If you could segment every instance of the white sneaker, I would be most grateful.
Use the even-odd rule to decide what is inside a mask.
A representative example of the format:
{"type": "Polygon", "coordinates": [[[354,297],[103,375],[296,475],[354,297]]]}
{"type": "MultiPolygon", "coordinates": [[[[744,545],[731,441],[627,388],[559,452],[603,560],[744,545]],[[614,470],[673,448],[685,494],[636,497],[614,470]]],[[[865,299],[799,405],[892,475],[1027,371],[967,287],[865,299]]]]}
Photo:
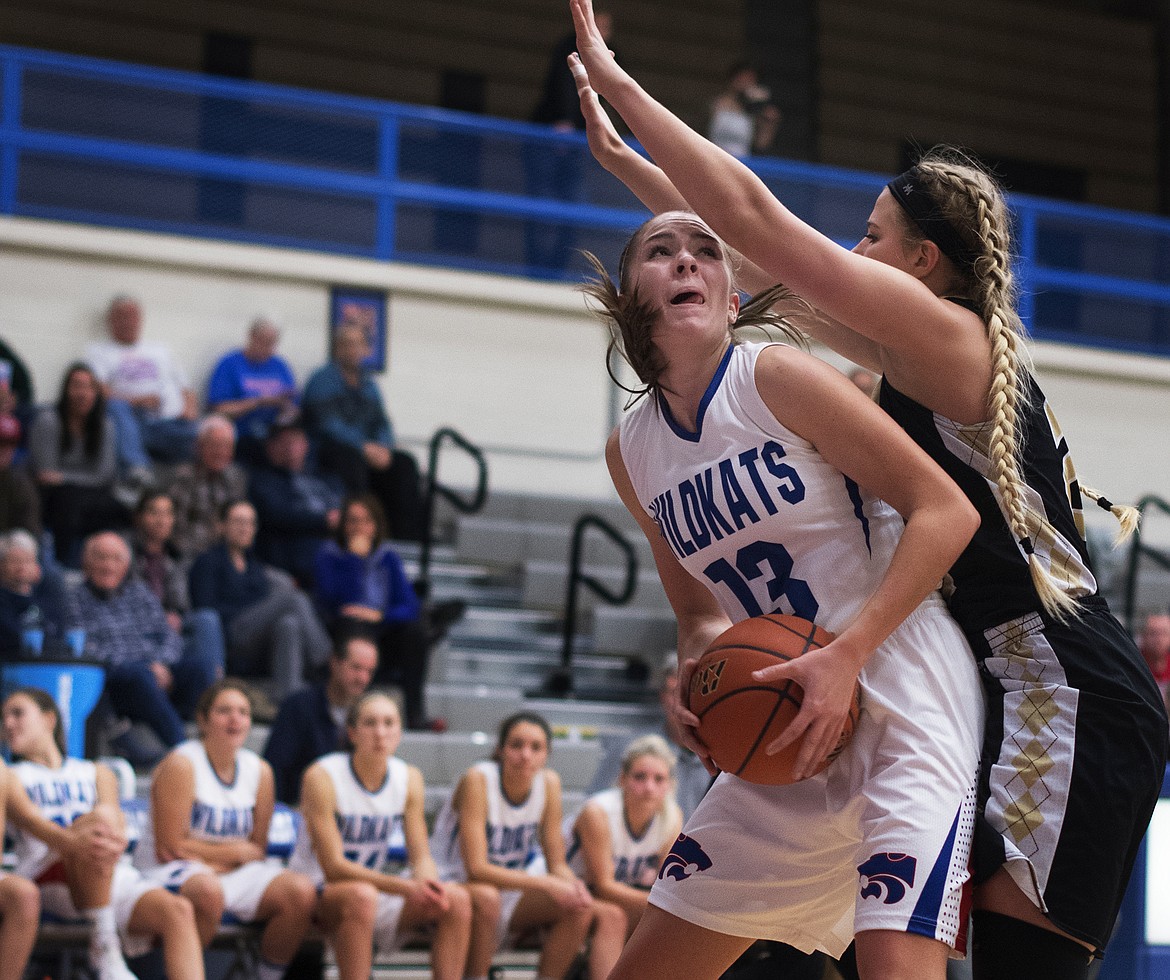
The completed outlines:
{"type": "Polygon", "coordinates": [[[88,956],[90,967],[95,973],[98,980],[137,980],[136,976],[127,966],[116,936],[105,936],[95,933],[92,937],[89,945],[88,956]]]}

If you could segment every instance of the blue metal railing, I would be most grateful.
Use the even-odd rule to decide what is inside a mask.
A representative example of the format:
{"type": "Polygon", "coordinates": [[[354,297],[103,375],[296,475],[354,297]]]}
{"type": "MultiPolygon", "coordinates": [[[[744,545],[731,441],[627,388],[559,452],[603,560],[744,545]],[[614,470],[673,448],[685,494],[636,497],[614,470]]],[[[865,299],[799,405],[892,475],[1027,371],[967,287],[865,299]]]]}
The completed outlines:
{"type": "MultiPolygon", "coordinates": [[[[0,214],[100,224],[571,281],[587,271],[577,250],[590,249],[612,266],[626,236],[645,216],[635,199],[591,159],[583,136],[507,120],[0,46],[0,214]]],[[[1022,314],[1039,338],[1170,356],[1170,224],[1168,220],[1018,195],[1011,198],[1017,224],[1022,314]]],[[[885,177],[838,168],[758,158],[751,164],[795,212],[844,244],[856,240],[885,177]]]]}

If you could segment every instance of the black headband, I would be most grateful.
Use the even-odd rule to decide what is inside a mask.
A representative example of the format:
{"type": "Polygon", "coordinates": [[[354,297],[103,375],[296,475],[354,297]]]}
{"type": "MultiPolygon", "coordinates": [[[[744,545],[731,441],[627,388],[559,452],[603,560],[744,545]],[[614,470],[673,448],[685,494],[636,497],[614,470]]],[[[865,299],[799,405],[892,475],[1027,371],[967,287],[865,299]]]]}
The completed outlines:
{"type": "Polygon", "coordinates": [[[913,167],[887,184],[887,189],[926,238],[931,241],[962,270],[967,271],[972,269],[979,253],[969,247],[943,214],[937,204],[921,182],[921,173],[917,167],[913,167]]]}

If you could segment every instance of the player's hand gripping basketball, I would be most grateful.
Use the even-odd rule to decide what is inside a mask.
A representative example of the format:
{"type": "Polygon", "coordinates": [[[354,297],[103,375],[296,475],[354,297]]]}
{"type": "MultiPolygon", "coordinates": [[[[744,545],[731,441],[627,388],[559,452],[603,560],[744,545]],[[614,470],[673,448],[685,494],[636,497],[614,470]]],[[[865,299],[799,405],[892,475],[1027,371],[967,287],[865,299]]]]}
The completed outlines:
{"type": "Polygon", "coordinates": [[[869,652],[856,649],[850,641],[846,632],[822,648],[813,650],[798,658],[754,671],[753,678],[771,683],[789,680],[798,683],[804,692],[800,710],[783,733],[766,746],[767,754],[777,754],[804,735],[804,739],[793,769],[796,779],[805,778],[819,770],[826,759],[835,748],[854,702],[854,693],[861,667],[869,652]]]}
{"type": "Polygon", "coordinates": [[[698,734],[699,718],[687,706],[687,693],[691,687],[692,677],[699,663],[698,657],[684,659],[680,664],[678,681],[670,707],[671,713],[670,726],[675,740],[695,754],[700,760],[709,774],[715,776],[721,771],[712,758],[710,751],[698,734]]]}

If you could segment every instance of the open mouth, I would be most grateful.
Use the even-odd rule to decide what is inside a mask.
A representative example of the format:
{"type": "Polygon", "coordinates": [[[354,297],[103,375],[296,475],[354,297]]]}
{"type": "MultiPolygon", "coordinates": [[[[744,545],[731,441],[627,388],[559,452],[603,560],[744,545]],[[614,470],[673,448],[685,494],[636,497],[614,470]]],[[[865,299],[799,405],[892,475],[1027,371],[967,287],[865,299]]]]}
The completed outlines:
{"type": "Polygon", "coordinates": [[[703,305],[705,300],[701,293],[692,290],[688,290],[679,293],[671,299],[671,305],[703,305]]]}

